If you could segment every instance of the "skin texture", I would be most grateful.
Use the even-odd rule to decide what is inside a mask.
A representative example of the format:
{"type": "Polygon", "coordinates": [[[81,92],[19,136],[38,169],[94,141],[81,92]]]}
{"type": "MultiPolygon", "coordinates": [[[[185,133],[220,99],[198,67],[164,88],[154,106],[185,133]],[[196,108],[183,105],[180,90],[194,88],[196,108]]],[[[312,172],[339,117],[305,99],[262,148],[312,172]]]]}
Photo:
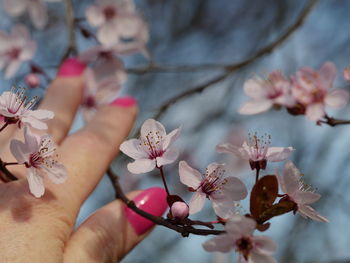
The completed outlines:
{"type": "MultiPolygon", "coordinates": [[[[40,108],[54,111],[56,117],[48,123],[49,128],[47,132],[52,135],[58,146],[59,161],[65,165],[68,171],[69,178],[64,184],[58,185],[52,184],[49,180],[45,181],[46,191],[43,197],[38,199],[29,193],[28,185],[25,175],[25,169],[21,166],[11,166],[11,170],[20,180],[0,185],[0,241],[1,249],[0,262],[11,263],[27,262],[48,263],[81,263],[106,263],[118,261],[150,232],[138,236],[127,220],[123,212],[124,206],[118,201],[114,201],[98,210],[91,216],[77,229],[73,229],[80,207],[99,181],[111,162],[118,153],[119,146],[128,134],[132,127],[137,114],[137,105],[131,105],[127,107],[115,105],[106,106],[99,109],[95,117],[81,130],[68,136],[67,135],[81,100],[82,96],[83,80],[81,76],[59,76],[50,86],[40,108]]],[[[1,157],[8,162],[15,160],[8,151],[9,139],[14,138],[23,140],[23,132],[11,127],[1,135],[0,146],[2,150],[1,157]]],[[[128,193],[129,198],[134,198],[141,191],[128,193]]]]}

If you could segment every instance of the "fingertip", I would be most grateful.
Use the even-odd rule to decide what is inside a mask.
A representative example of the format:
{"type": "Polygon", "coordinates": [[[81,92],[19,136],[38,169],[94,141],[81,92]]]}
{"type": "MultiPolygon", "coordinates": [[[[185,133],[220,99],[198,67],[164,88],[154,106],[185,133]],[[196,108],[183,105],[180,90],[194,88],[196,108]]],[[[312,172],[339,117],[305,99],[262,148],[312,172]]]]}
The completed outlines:
{"type": "Polygon", "coordinates": [[[87,65],[76,58],[69,58],[65,60],[64,60],[59,69],[57,75],[59,77],[71,77],[80,76],[84,71],[87,65]]]}
{"type": "Polygon", "coordinates": [[[120,97],[116,99],[111,103],[109,104],[112,106],[125,108],[129,108],[135,106],[137,106],[138,102],[137,99],[131,96],[123,96],[125,97],[120,97]]]}

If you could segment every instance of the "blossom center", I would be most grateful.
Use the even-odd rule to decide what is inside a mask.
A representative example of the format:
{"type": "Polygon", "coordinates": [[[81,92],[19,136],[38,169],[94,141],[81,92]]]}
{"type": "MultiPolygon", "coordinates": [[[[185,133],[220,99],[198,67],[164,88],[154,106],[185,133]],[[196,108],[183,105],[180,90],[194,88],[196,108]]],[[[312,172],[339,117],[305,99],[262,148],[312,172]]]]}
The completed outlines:
{"type": "Polygon", "coordinates": [[[115,8],[112,6],[108,6],[104,8],[103,11],[104,15],[106,19],[106,20],[110,20],[114,18],[115,17],[117,13],[115,8]]]}
{"type": "Polygon", "coordinates": [[[15,47],[11,49],[7,52],[8,57],[12,60],[14,60],[18,59],[21,52],[21,49],[17,47],[15,47]]]}
{"type": "Polygon", "coordinates": [[[250,252],[253,248],[253,243],[251,238],[247,236],[243,236],[235,242],[236,248],[237,251],[242,254],[245,260],[248,260],[248,255],[249,257],[250,252]]]}
{"type": "Polygon", "coordinates": [[[149,157],[151,160],[158,158],[156,157],[161,157],[164,153],[165,152],[162,148],[162,147],[161,143],[163,138],[158,131],[154,133],[151,130],[145,137],[145,139],[142,139],[142,144],[143,142],[144,147],[146,147],[149,157]]]}
{"type": "Polygon", "coordinates": [[[209,175],[207,170],[205,176],[205,178],[201,183],[199,187],[200,187],[203,192],[208,196],[209,196],[213,193],[221,189],[224,184],[226,184],[227,180],[228,179],[222,179],[222,175],[223,175],[225,171],[221,169],[217,168],[211,173],[209,175]]]}
{"type": "Polygon", "coordinates": [[[84,104],[84,106],[88,108],[94,108],[96,105],[96,101],[94,97],[93,96],[89,96],[85,99],[84,104]]]}
{"type": "Polygon", "coordinates": [[[266,159],[266,157],[267,151],[271,142],[270,143],[271,136],[269,135],[258,137],[256,133],[252,136],[250,136],[248,144],[249,146],[249,150],[250,156],[252,161],[258,161],[266,159]]]}

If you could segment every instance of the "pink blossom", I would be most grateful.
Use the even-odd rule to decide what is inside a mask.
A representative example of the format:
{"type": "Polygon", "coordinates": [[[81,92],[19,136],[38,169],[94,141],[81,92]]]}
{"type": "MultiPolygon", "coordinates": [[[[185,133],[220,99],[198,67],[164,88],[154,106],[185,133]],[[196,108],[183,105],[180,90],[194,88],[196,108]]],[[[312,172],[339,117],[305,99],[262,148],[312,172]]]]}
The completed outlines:
{"type": "Polygon", "coordinates": [[[305,184],[301,179],[302,175],[295,165],[290,161],[285,164],[283,176],[278,176],[280,186],[284,193],[286,194],[284,198],[286,198],[291,201],[295,202],[296,206],[296,211],[302,216],[306,218],[310,218],[317,221],[324,222],[328,222],[327,218],[322,216],[313,209],[310,205],[317,201],[321,196],[313,191],[311,187],[305,184]]]}
{"type": "Polygon", "coordinates": [[[89,120],[95,113],[98,108],[104,105],[110,104],[117,96],[121,88],[121,84],[126,81],[126,75],[124,71],[120,69],[112,74],[105,76],[97,75],[99,73],[90,68],[87,68],[84,73],[84,90],[82,106],[82,110],[85,120],[89,120]]]}
{"type": "Polygon", "coordinates": [[[325,106],[330,106],[336,108],[341,108],[345,106],[349,99],[349,94],[346,90],[340,89],[332,89],[336,74],[336,68],[334,64],[330,62],[326,62],[317,72],[311,68],[306,67],[299,70],[293,78],[293,82],[292,93],[297,102],[301,104],[305,109],[305,114],[311,121],[317,121],[325,116],[325,106]]]}
{"type": "Polygon", "coordinates": [[[247,80],[244,85],[244,91],[251,99],[242,106],[239,111],[242,114],[255,114],[264,112],[270,109],[274,105],[279,105],[289,107],[293,106],[295,102],[291,94],[291,82],[284,76],[278,71],[272,71],[266,80],[258,77],[256,78],[247,80]]]}
{"type": "Polygon", "coordinates": [[[31,88],[35,88],[39,86],[40,84],[40,79],[38,75],[39,74],[31,73],[29,74],[25,77],[25,81],[27,85],[31,88]]]}
{"type": "Polygon", "coordinates": [[[24,143],[18,140],[12,140],[10,144],[10,149],[13,155],[19,164],[25,164],[26,168],[28,168],[27,173],[27,178],[29,185],[30,191],[35,197],[39,198],[44,194],[45,190],[43,179],[45,175],[55,184],[60,184],[66,181],[67,177],[67,172],[65,167],[57,161],[55,152],[56,148],[54,143],[49,135],[40,136],[32,133],[28,127],[25,127],[24,132],[24,143]]]}
{"type": "Polygon", "coordinates": [[[235,205],[235,201],[241,200],[245,198],[247,194],[247,189],[240,179],[233,177],[224,177],[224,164],[213,163],[208,166],[204,175],[203,175],[198,171],[189,166],[184,160],[179,163],[179,174],[181,182],[189,187],[191,191],[195,192],[189,204],[189,213],[192,214],[196,213],[203,208],[205,199],[206,197],[212,201],[212,205],[216,215],[222,218],[228,218],[233,212],[235,205]]]}
{"type": "Polygon", "coordinates": [[[228,153],[236,155],[244,160],[248,160],[252,169],[266,169],[267,161],[274,162],[279,162],[287,159],[290,155],[295,149],[291,147],[270,147],[270,143],[271,136],[259,137],[255,134],[249,138],[248,142],[244,141],[243,145],[240,147],[233,145],[229,143],[219,144],[216,148],[219,153],[228,153]]]}
{"type": "Polygon", "coordinates": [[[172,204],[170,211],[171,211],[171,215],[175,218],[179,219],[183,219],[187,217],[188,217],[189,213],[189,207],[185,202],[177,201],[172,204]]]}
{"type": "Polygon", "coordinates": [[[36,43],[30,39],[29,33],[26,27],[22,25],[15,25],[12,29],[10,34],[5,33],[0,31],[0,70],[5,70],[5,78],[8,79],[14,76],[19,69],[22,63],[28,61],[32,59],[35,53],[36,49],[36,43]]]}
{"type": "Polygon", "coordinates": [[[134,3],[132,0],[100,0],[86,10],[86,16],[89,23],[93,26],[98,27],[97,36],[98,40],[105,46],[113,46],[114,44],[121,43],[123,39],[132,39],[137,41],[146,42],[148,39],[148,32],[144,22],[136,11],[134,3]]]}
{"type": "Polygon", "coordinates": [[[31,99],[29,102],[24,94],[24,90],[17,90],[14,88],[10,92],[8,91],[3,93],[0,97],[0,114],[5,117],[5,122],[8,124],[17,124],[20,128],[22,124],[38,129],[43,130],[47,129],[47,124],[44,122],[54,117],[54,113],[50,111],[41,109],[37,110],[32,110],[32,108],[35,104],[36,98],[31,99]]]}
{"type": "Polygon", "coordinates": [[[253,233],[256,227],[256,222],[252,219],[240,215],[236,215],[228,220],[225,226],[226,233],[215,237],[207,241],[203,244],[203,248],[207,251],[211,252],[215,251],[224,252],[228,252],[233,249],[239,253],[238,261],[242,263],[244,262],[253,263],[276,263],[276,260],[271,256],[276,250],[277,246],[269,237],[263,236],[254,236],[253,233]]]}
{"type": "Polygon", "coordinates": [[[343,73],[344,79],[348,82],[350,82],[350,66],[348,66],[348,67],[344,69],[343,73]]]}
{"type": "Polygon", "coordinates": [[[123,142],[120,147],[120,151],[136,160],[132,163],[129,163],[127,167],[130,172],[137,174],[149,172],[158,167],[174,162],[177,158],[179,153],[177,149],[171,147],[174,142],[178,137],[180,133],[180,127],[167,134],[163,125],[159,122],[152,119],[148,119],[143,124],[141,128],[141,135],[139,139],[133,139],[123,142]]]}
{"type": "Polygon", "coordinates": [[[37,29],[43,29],[44,27],[47,23],[48,18],[47,13],[47,9],[45,3],[46,2],[59,2],[62,0],[4,0],[4,8],[9,15],[14,16],[19,16],[26,12],[28,12],[31,19],[34,25],[37,29]]]}

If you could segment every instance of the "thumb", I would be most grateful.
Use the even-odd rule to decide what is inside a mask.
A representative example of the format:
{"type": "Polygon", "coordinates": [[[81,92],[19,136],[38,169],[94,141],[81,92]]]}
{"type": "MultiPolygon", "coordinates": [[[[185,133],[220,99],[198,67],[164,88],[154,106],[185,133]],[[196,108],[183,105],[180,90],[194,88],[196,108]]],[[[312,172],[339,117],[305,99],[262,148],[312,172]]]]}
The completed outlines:
{"type": "MultiPolygon", "coordinates": [[[[66,246],[64,254],[64,262],[67,263],[73,262],[78,263],[104,263],[115,262],[121,259],[132,249],[150,233],[150,229],[154,226],[154,223],[140,216],[125,206],[120,200],[116,200],[101,208],[87,219],[72,235],[66,246]]],[[[143,191],[136,191],[128,194],[128,198],[132,199],[139,208],[157,216],[161,216],[167,209],[166,194],[164,188],[154,187],[143,191]]]]}

